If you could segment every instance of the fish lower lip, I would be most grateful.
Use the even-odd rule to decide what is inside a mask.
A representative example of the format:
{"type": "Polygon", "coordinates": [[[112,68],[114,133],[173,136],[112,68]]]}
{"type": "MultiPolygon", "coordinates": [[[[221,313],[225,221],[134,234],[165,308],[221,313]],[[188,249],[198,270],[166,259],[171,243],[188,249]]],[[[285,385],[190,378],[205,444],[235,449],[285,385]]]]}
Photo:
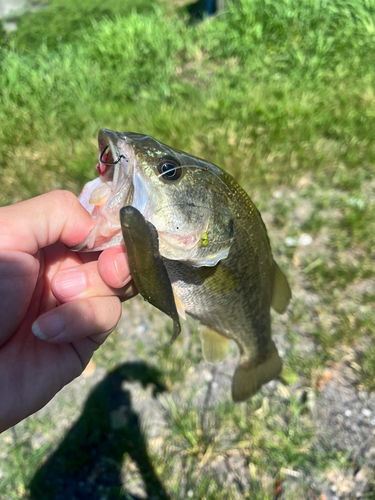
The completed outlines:
{"type": "Polygon", "coordinates": [[[199,240],[198,231],[195,231],[187,235],[180,235],[172,234],[161,231],[158,233],[159,237],[165,241],[169,245],[176,248],[182,248],[186,250],[190,250],[196,246],[199,240]]]}

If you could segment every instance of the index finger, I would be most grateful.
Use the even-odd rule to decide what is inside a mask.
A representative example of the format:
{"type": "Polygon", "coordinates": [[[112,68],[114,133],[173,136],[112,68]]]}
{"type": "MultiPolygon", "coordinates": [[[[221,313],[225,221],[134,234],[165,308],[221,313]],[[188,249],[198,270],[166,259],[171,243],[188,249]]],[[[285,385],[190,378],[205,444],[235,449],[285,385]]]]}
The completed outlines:
{"type": "Polygon", "coordinates": [[[89,232],[93,225],[90,214],[82,207],[75,195],[68,191],[61,190],[48,193],[13,205],[0,208],[0,249],[7,250],[13,250],[35,254],[38,250],[54,243],[58,240],[69,246],[74,246],[81,242],[89,232]]]}

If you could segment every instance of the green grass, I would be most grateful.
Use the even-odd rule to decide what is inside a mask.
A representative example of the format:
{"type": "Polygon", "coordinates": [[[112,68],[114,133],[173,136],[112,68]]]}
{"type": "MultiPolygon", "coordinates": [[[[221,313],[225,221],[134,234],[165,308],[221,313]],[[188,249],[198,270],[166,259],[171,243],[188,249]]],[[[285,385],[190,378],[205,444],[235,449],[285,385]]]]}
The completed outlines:
{"type": "MultiPolygon", "coordinates": [[[[148,0],[125,1],[121,0],[81,0],[78,9],[76,2],[69,0],[43,0],[49,7],[36,13],[27,12],[19,19],[17,31],[14,35],[17,45],[27,51],[33,51],[43,44],[47,45],[49,49],[54,49],[63,43],[79,43],[82,29],[94,29],[93,24],[97,21],[118,16],[124,17],[134,12],[152,12],[157,4],[148,0]]],[[[36,5],[42,5],[43,2],[35,1],[36,5]]]]}
{"type": "MultiPolygon", "coordinates": [[[[165,435],[168,445],[161,449],[148,442],[147,446],[156,471],[173,498],[187,499],[190,490],[196,499],[238,499],[239,487],[217,479],[212,465],[238,455],[245,462],[247,487],[240,498],[273,499],[274,479],[283,468],[322,474],[331,467],[346,468],[345,451],[320,450],[308,402],[294,388],[305,387],[307,395],[315,394],[318,380],[327,364],[341,361],[348,352],[359,389],[373,390],[375,377],[374,325],[374,299],[375,195],[374,174],[375,152],[375,3],[338,0],[238,0],[229,4],[225,13],[192,25],[178,2],[124,1],[108,0],[104,2],[52,0],[48,8],[22,17],[16,34],[0,34],[0,144],[1,172],[0,205],[5,205],[57,188],[66,188],[78,194],[83,184],[94,177],[97,151],[96,135],[100,128],[147,133],[162,141],[212,161],[230,172],[247,190],[265,216],[276,258],[288,275],[295,297],[288,317],[274,320],[274,329],[285,333],[286,343],[284,385],[273,395],[258,395],[250,404],[233,406],[227,399],[208,409],[203,420],[191,396],[179,407],[169,395],[163,396],[163,415],[169,425],[165,435]],[[304,247],[297,242],[303,232],[313,237],[312,245],[304,247]],[[313,345],[308,355],[301,349],[307,340],[313,345]],[[296,243],[288,246],[286,238],[294,238],[296,243]]],[[[133,301],[124,308],[132,331],[145,322],[156,332],[151,343],[141,333],[132,335],[128,345],[122,336],[111,336],[94,360],[101,369],[112,370],[121,363],[130,344],[137,357],[156,366],[167,391],[176,391],[202,359],[196,326],[189,324],[182,338],[169,347],[170,325],[133,301]]],[[[0,496],[8,499],[25,498],[28,484],[46,452],[53,452],[62,434],[37,449],[30,445],[30,429],[22,427],[24,433],[15,442],[3,443],[7,458],[0,487],[0,496]]],[[[124,473],[135,476],[129,460],[124,458],[124,473]]],[[[308,484],[301,483],[300,499],[308,493],[308,484]]],[[[29,419],[27,425],[41,426],[39,420],[29,419]]]]}

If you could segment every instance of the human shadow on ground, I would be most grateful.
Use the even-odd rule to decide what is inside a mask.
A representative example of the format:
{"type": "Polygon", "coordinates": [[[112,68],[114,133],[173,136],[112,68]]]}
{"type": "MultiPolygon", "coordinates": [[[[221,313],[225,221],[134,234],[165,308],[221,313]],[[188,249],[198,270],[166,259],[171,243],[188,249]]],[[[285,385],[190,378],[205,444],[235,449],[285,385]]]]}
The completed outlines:
{"type": "Polygon", "coordinates": [[[131,394],[123,385],[124,382],[140,382],[143,387],[153,384],[153,397],[167,389],[160,381],[160,373],[143,362],[129,362],[120,366],[108,374],[104,380],[95,387],[87,399],[82,415],[66,436],[58,448],[35,475],[29,485],[30,500],[103,500],[140,500],[138,496],[131,495],[121,481],[121,468],[125,455],[128,454],[137,467],[144,483],[144,487],[148,500],[171,500],[156,474],[148,456],[144,438],[138,416],[132,407],[131,394]]]}

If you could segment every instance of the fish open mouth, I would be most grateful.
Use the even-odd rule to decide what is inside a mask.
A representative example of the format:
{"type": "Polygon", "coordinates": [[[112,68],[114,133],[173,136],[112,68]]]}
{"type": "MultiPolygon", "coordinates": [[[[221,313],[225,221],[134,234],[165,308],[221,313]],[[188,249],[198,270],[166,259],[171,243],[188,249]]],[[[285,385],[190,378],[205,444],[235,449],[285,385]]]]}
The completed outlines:
{"type": "Polygon", "coordinates": [[[118,134],[108,130],[103,129],[99,131],[98,142],[98,157],[99,161],[96,168],[100,176],[103,180],[113,180],[116,165],[123,160],[127,163],[132,152],[131,147],[126,145],[123,137],[121,137],[121,144],[125,145],[120,150],[119,143],[119,139],[118,134]],[[123,151],[124,148],[127,151],[123,151]]]}
{"type": "Polygon", "coordinates": [[[99,131],[98,144],[98,162],[96,167],[99,177],[87,183],[79,196],[79,201],[97,223],[85,239],[75,250],[87,251],[100,250],[122,243],[122,238],[119,214],[120,209],[124,204],[127,198],[132,181],[133,150],[131,146],[127,144],[123,137],[111,131],[103,129],[99,131]]]}
{"type": "Polygon", "coordinates": [[[114,156],[108,144],[103,150],[100,154],[98,164],[96,165],[96,169],[99,174],[101,178],[110,177],[111,181],[113,178],[114,165],[118,162],[114,160],[114,156]]]}

